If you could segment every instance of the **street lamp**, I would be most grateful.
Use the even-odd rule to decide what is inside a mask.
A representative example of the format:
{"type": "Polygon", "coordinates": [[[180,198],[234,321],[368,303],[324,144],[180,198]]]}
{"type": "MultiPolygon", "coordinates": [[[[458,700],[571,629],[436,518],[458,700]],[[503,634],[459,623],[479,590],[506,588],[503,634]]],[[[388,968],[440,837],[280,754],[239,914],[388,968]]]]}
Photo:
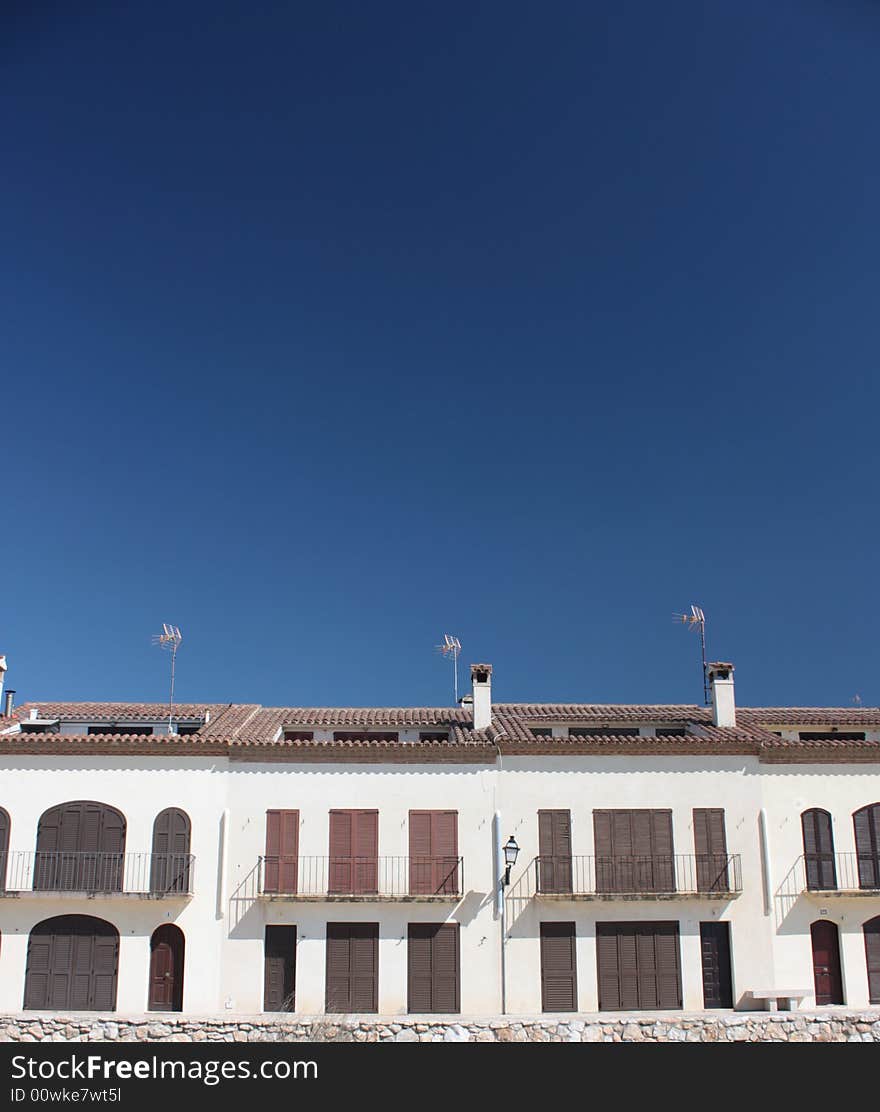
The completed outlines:
{"type": "Polygon", "coordinates": [[[505,874],[502,882],[505,887],[510,884],[510,875],[512,867],[515,865],[520,848],[516,842],[514,837],[511,835],[506,843],[503,847],[503,851],[505,863],[505,874]]]}

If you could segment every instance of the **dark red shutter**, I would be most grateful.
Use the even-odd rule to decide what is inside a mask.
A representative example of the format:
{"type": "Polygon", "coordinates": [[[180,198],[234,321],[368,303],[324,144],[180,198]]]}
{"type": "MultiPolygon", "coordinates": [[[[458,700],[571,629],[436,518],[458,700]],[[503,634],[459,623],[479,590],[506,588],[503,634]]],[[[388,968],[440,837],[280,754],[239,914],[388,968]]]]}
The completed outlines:
{"type": "Polygon", "coordinates": [[[273,1012],[293,1011],[295,1007],[295,968],[297,933],[297,926],[283,925],[270,925],[265,928],[264,951],[264,1010],[273,1012]]]}
{"type": "Polygon", "coordinates": [[[344,1012],[376,1012],[378,1008],[378,923],[327,923],[326,1011],[335,1013],[344,1012]]]}
{"type": "Polygon", "coordinates": [[[869,1002],[873,1004],[880,1004],[880,915],[865,923],[863,929],[865,945],[869,994],[869,1002]]]}
{"type": "Polygon", "coordinates": [[[299,810],[268,810],[266,814],[266,852],[264,860],[263,890],[270,893],[296,894],[297,890],[298,872],[298,846],[299,810]]]}
{"type": "Polygon", "coordinates": [[[577,1011],[576,939],[574,922],[542,922],[540,928],[542,1010],[546,1012],[577,1011]]]}
{"type": "Polygon", "coordinates": [[[880,804],[874,804],[857,811],[853,816],[859,879],[859,887],[863,889],[880,889],[880,804]]]}
{"type": "Polygon", "coordinates": [[[828,812],[818,809],[810,809],[802,814],[802,827],[807,888],[811,890],[834,890],[837,886],[831,816],[828,812]]]}
{"type": "Polygon", "coordinates": [[[542,892],[572,892],[571,819],[570,810],[541,810],[538,814],[539,836],[538,889],[542,892]]]}
{"type": "Polygon", "coordinates": [[[413,1013],[454,1013],[460,1011],[460,968],[458,924],[410,923],[408,929],[408,1012],[413,1013]]]}

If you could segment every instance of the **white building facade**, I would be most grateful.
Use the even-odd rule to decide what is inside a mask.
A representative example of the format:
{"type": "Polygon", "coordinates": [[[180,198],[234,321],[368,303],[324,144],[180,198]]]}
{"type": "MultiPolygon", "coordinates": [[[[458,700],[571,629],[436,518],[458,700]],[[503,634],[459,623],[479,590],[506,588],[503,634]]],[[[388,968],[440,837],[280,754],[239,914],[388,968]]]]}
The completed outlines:
{"type": "Polygon", "coordinates": [[[868,708],[736,708],[732,665],[710,665],[713,707],[492,704],[490,666],[472,668],[473,696],[459,708],[266,708],[250,705],[178,706],[170,733],[166,708],[142,704],[25,704],[0,718],[0,1011],[57,1010],[249,1015],[261,1012],[491,1015],[672,1009],[867,1006],[880,1003],[880,710],[868,708]],[[504,847],[512,840],[519,850],[506,885],[504,847]]]}

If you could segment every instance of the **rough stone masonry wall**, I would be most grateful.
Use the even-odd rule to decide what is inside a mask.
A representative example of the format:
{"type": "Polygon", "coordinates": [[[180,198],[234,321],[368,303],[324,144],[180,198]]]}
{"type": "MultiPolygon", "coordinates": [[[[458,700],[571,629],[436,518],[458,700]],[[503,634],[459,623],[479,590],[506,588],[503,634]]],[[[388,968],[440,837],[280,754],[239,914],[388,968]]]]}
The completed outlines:
{"type": "Polygon", "coordinates": [[[398,1017],[386,1019],[359,1016],[319,1017],[254,1017],[243,1019],[158,1016],[122,1017],[27,1013],[0,1018],[0,1042],[305,1042],[690,1042],[880,1042],[880,1010],[840,1012],[716,1013],[643,1015],[540,1018],[490,1017],[479,1019],[456,1017],[398,1017]]]}

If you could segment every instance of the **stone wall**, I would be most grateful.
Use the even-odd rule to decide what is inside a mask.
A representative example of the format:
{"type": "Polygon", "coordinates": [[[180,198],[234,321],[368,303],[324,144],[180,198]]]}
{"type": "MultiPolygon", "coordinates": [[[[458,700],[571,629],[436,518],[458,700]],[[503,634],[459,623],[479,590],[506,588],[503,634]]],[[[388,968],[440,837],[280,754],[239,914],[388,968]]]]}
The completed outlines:
{"type": "Polygon", "coordinates": [[[574,1017],[398,1017],[383,1019],[363,1016],[315,1017],[260,1016],[247,1018],[150,1016],[74,1015],[27,1013],[0,1017],[0,1042],[304,1042],[631,1042],[880,1042],[880,1010],[866,1011],[833,1010],[820,1012],[657,1014],[574,1017]]]}

